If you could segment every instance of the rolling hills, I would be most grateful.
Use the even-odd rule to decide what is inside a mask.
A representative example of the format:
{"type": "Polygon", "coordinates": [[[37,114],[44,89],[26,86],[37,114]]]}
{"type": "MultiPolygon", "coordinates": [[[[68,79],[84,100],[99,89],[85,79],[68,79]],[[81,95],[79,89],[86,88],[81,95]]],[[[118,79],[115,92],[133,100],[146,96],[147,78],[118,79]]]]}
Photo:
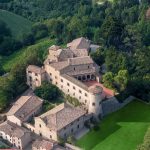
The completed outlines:
{"type": "Polygon", "coordinates": [[[0,8],[0,20],[4,21],[11,30],[12,32],[12,36],[18,38],[19,38],[19,37],[22,33],[26,33],[30,31],[32,24],[32,22],[27,19],[24,18],[20,16],[5,10],[1,10],[0,8]]]}

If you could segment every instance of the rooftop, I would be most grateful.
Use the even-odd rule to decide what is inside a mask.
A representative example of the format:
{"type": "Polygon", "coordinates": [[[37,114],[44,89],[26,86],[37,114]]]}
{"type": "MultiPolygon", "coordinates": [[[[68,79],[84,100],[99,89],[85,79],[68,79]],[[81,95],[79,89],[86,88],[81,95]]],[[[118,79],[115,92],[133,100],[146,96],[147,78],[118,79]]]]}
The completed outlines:
{"type": "Polygon", "coordinates": [[[93,60],[91,60],[93,59],[89,57],[91,56],[86,56],[84,57],[80,57],[72,58],[68,59],[70,65],[79,65],[90,64],[94,64],[93,60]]]}
{"type": "Polygon", "coordinates": [[[27,70],[38,74],[41,74],[45,72],[43,68],[33,65],[29,65],[27,68],[27,70]]]}
{"type": "Polygon", "coordinates": [[[88,49],[90,46],[90,41],[87,39],[83,37],[79,37],[81,38],[78,38],[74,40],[70,43],[67,44],[67,48],[68,47],[72,49],[88,49]]]}
{"type": "Polygon", "coordinates": [[[96,81],[87,81],[83,83],[89,87],[89,88],[94,86],[97,87],[98,87],[98,86],[102,88],[104,93],[107,98],[109,98],[115,96],[115,94],[113,90],[107,88],[102,84],[96,81]]]}
{"type": "Polygon", "coordinates": [[[49,141],[45,140],[37,140],[33,142],[32,147],[39,149],[50,150],[54,149],[53,148],[53,143],[49,141]]]}
{"type": "Polygon", "coordinates": [[[12,137],[12,136],[15,137],[20,138],[24,136],[26,134],[24,133],[29,133],[31,132],[26,129],[22,127],[18,126],[15,124],[8,121],[5,122],[1,124],[0,125],[0,131],[1,131],[8,135],[12,137]]]}
{"type": "Polygon", "coordinates": [[[74,121],[82,116],[86,113],[85,111],[78,107],[75,108],[69,105],[70,104],[63,103],[59,105],[51,110],[40,116],[41,119],[46,123],[47,127],[48,127],[53,130],[59,130],[65,127],[74,121]]]}
{"type": "Polygon", "coordinates": [[[12,107],[7,114],[8,116],[13,115],[20,119],[20,120],[24,121],[25,118],[35,109],[43,103],[43,100],[39,98],[38,97],[33,95],[34,96],[22,96],[14,103],[12,107]]]}

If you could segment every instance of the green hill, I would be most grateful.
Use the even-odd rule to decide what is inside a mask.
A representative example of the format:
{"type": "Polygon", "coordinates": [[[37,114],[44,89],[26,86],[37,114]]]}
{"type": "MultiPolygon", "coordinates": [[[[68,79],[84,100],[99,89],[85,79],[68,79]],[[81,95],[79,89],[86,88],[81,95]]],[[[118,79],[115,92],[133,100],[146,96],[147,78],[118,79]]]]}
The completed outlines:
{"type": "Polygon", "coordinates": [[[12,31],[12,35],[15,37],[18,37],[23,33],[29,32],[31,28],[32,24],[32,22],[27,19],[24,18],[20,16],[15,14],[8,11],[2,10],[0,8],[0,20],[4,21],[11,30],[12,31]]]}

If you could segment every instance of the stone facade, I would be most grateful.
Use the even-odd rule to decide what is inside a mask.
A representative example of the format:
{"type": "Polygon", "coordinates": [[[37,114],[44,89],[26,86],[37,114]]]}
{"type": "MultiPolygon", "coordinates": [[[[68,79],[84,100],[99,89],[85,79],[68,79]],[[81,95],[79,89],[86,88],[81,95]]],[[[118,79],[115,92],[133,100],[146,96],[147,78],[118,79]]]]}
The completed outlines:
{"type": "Polygon", "coordinates": [[[56,141],[60,140],[59,139],[59,137],[64,138],[64,139],[71,135],[72,135],[84,127],[84,124],[86,119],[85,114],[86,112],[80,108],[75,108],[67,104],[63,103],[53,109],[38,117],[35,117],[35,133],[36,133],[48,139],[52,139],[56,141]]]}
{"type": "Polygon", "coordinates": [[[30,120],[41,111],[43,102],[43,100],[39,98],[38,97],[33,95],[34,96],[22,96],[14,103],[12,107],[7,114],[7,120],[8,120],[20,126],[22,126],[22,123],[30,120]]]}
{"type": "MultiPolygon", "coordinates": [[[[104,91],[107,91],[103,85],[99,84],[101,77],[99,74],[99,68],[88,54],[89,53],[90,45],[90,41],[84,38],[79,38],[67,44],[68,49],[62,49],[58,46],[53,46],[49,48],[49,54],[47,58],[44,63],[44,67],[43,67],[44,71],[39,71],[41,74],[39,74],[39,82],[37,77],[38,86],[40,86],[42,81],[46,80],[50,82],[58,87],[66,94],[68,94],[73,97],[77,98],[81,104],[83,104],[89,113],[93,113],[96,117],[102,114],[101,103],[103,100],[109,97],[113,97],[115,93],[108,94],[104,91]],[[86,85],[90,82],[94,84],[92,84],[86,85]],[[45,75],[42,74],[45,71],[45,75]],[[45,76],[45,79],[41,77],[45,76]],[[92,88],[93,90],[90,89],[92,88]],[[99,89],[101,90],[96,90],[99,89]]],[[[35,88],[30,81],[34,80],[35,77],[32,78],[31,74],[35,74],[35,71],[30,69],[30,73],[28,67],[27,70],[27,82],[30,87],[34,89],[35,88]]]]}
{"type": "Polygon", "coordinates": [[[21,150],[23,150],[28,144],[31,140],[31,135],[30,131],[11,122],[7,121],[8,122],[5,122],[1,124],[0,125],[0,137],[1,137],[6,140],[8,141],[14,146],[21,150]]]}

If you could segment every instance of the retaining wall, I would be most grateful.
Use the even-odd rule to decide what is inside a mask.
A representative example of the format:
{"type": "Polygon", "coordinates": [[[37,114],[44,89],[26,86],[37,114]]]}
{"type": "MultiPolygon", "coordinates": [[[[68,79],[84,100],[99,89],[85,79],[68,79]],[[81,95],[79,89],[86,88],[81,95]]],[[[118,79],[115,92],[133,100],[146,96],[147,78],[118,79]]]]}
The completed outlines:
{"type": "Polygon", "coordinates": [[[135,99],[135,97],[131,96],[130,96],[126,99],[125,99],[123,103],[121,103],[114,97],[111,98],[107,100],[102,102],[102,108],[103,116],[105,116],[120,109],[135,99]]]}

